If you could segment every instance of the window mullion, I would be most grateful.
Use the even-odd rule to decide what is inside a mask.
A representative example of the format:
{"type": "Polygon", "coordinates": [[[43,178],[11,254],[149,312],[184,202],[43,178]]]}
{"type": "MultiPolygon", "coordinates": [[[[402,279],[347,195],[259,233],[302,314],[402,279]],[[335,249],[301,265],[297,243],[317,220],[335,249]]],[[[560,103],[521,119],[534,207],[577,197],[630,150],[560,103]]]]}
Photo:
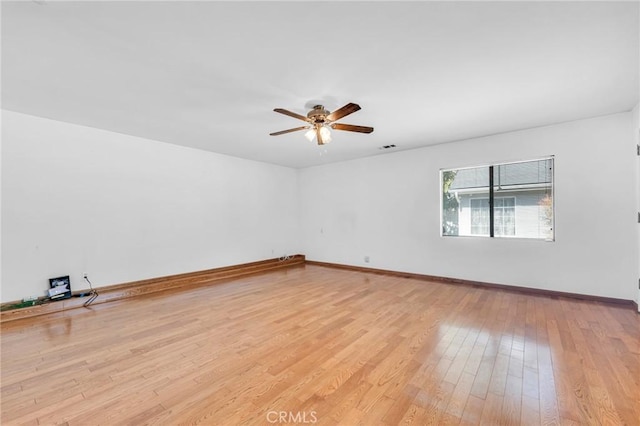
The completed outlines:
{"type": "Polygon", "coordinates": [[[494,166],[489,166],[489,236],[494,238],[494,166]]]}

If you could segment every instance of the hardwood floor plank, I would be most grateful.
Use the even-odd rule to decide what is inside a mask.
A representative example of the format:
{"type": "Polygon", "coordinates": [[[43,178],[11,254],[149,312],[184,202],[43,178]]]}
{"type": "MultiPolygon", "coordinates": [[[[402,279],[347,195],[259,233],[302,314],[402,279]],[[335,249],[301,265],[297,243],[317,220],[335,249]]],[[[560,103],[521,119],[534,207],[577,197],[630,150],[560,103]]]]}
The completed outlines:
{"type": "Polygon", "coordinates": [[[479,425],[491,425],[508,424],[502,421],[501,416],[503,400],[503,396],[495,394],[491,392],[488,392],[484,401],[482,413],[479,425]]]}
{"type": "Polygon", "coordinates": [[[508,375],[506,383],[505,392],[503,398],[501,414],[501,419],[508,424],[518,424],[521,418],[522,396],[522,377],[508,375]]]}
{"type": "Polygon", "coordinates": [[[508,369],[510,358],[507,354],[498,353],[496,357],[488,389],[488,391],[500,396],[504,396],[508,373],[508,369]]]}
{"type": "Polygon", "coordinates": [[[524,425],[537,425],[542,424],[540,420],[540,410],[539,399],[530,397],[524,394],[522,398],[521,415],[519,424],[524,425]]]}
{"type": "Polygon", "coordinates": [[[539,381],[538,386],[540,402],[540,410],[541,422],[546,425],[549,424],[559,424],[558,402],[557,401],[556,386],[550,349],[544,346],[538,346],[538,375],[539,381]]]}
{"type": "Polygon", "coordinates": [[[636,424],[640,414],[640,316],[629,309],[603,303],[399,277],[306,265],[165,293],[160,293],[3,323],[0,331],[2,424],[66,424],[70,425],[119,424],[271,424],[266,416],[281,415],[294,420],[313,417],[318,425],[476,424],[636,424]]]}
{"type": "Polygon", "coordinates": [[[485,401],[473,395],[469,395],[466,402],[461,421],[461,424],[466,424],[477,425],[480,423],[485,401]]]}
{"type": "Polygon", "coordinates": [[[425,409],[414,404],[411,404],[407,410],[406,410],[404,415],[397,424],[406,425],[421,425],[424,423],[420,423],[421,419],[426,415],[425,409]]]}
{"type": "Polygon", "coordinates": [[[408,383],[400,394],[394,398],[395,402],[393,406],[387,411],[382,419],[383,422],[390,425],[399,424],[404,415],[412,404],[416,396],[420,390],[419,388],[408,383]]]}
{"type": "Polygon", "coordinates": [[[446,409],[450,402],[455,387],[453,384],[443,381],[442,380],[438,386],[429,386],[425,384],[416,397],[416,403],[425,409],[424,414],[419,420],[418,418],[419,424],[439,424],[441,420],[446,414],[446,409]]]}
{"type": "Polygon", "coordinates": [[[457,419],[461,419],[463,415],[471,390],[475,376],[464,371],[460,377],[454,389],[447,407],[446,412],[454,418],[457,419]]]}
{"type": "Polygon", "coordinates": [[[539,380],[537,368],[535,369],[531,369],[527,367],[523,369],[523,384],[522,393],[523,397],[528,397],[539,401],[539,380]]]}

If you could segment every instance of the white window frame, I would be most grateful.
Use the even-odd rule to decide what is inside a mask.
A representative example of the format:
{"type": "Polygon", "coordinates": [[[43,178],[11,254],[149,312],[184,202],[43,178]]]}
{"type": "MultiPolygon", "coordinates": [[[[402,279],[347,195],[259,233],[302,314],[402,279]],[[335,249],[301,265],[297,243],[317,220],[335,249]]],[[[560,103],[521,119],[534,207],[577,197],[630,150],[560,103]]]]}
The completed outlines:
{"type": "MultiPolygon", "coordinates": [[[[455,236],[471,238],[512,239],[519,239],[531,241],[544,241],[551,242],[555,241],[555,236],[556,232],[555,227],[556,214],[555,207],[556,202],[555,195],[555,155],[549,155],[523,160],[498,162],[489,164],[458,167],[441,168],[439,171],[440,183],[439,191],[440,195],[439,211],[440,219],[440,233],[441,237],[446,237],[455,236]],[[551,164],[549,190],[551,199],[551,222],[549,225],[550,237],[531,237],[503,235],[496,235],[494,222],[494,236],[492,237],[487,234],[457,235],[445,234],[444,229],[444,214],[443,210],[444,198],[443,185],[444,187],[444,173],[447,172],[471,169],[495,167],[520,163],[526,163],[546,160],[551,160],[551,164]]],[[[514,221],[517,220],[517,213],[515,209],[517,205],[517,197],[515,197],[514,208],[514,221]]],[[[513,196],[499,197],[494,197],[494,199],[499,198],[514,198],[513,196]]],[[[469,202],[469,207],[471,210],[471,202],[469,202]]],[[[470,224],[469,232],[472,229],[470,224]]],[[[472,216],[470,211],[469,216],[472,216]]],[[[482,198],[487,199],[487,197],[482,198]]]]}

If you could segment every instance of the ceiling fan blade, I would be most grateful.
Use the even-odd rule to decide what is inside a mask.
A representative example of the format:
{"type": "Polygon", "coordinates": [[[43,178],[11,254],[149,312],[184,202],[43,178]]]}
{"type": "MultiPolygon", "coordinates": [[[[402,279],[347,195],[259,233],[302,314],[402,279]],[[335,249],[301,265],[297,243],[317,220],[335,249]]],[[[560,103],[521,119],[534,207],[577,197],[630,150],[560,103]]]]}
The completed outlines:
{"type": "Polygon", "coordinates": [[[284,134],[301,130],[308,129],[311,127],[309,126],[303,126],[295,128],[280,131],[272,133],[270,133],[271,136],[275,136],[284,134]]]}
{"type": "Polygon", "coordinates": [[[281,108],[275,108],[274,111],[291,117],[299,119],[303,121],[309,121],[307,117],[301,115],[281,108]]]}
{"type": "Polygon", "coordinates": [[[331,123],[331,128],[338,130],[357,132],[364,133],[372,133],[374,129],[373,127],[362,126],[346,124],[338,123],[333,123],[332,125],[331,123]]]}
{"type": "Polygon", "coordinates": [[[334,111],[327,116],[326,119],[331,122],[339,120],[339,119],[355,112],[361,109],[359,105],[353,103],[349,103],[344,106],[334,111]]]}

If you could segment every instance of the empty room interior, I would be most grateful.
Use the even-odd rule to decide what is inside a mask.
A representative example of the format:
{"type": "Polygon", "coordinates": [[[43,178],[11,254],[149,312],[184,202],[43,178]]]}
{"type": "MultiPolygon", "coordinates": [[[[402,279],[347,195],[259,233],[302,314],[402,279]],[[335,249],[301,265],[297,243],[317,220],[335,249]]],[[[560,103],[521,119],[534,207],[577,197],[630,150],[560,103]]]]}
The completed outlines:
{"type": "Polygon", "coordinates": [[[638,425],[640,405],[640,1],[465,2],[396,1],[31,1],[1,1],[1,420],[2,425],[268,425],[273,424],[414,425],[638,425]]]}

